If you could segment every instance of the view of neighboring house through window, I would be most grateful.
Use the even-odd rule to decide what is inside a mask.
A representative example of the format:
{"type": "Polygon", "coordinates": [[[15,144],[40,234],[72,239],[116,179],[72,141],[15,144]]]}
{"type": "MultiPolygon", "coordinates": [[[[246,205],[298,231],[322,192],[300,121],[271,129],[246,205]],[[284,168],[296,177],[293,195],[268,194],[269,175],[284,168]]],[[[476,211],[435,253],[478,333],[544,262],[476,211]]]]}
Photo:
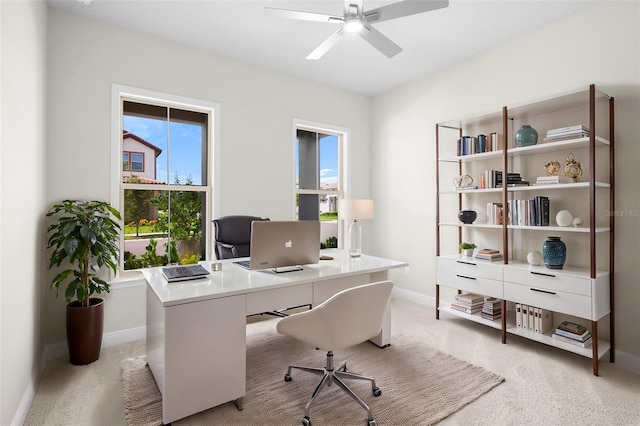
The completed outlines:
{"type": "Polygon", "coordinates": [[[133,269],[177,263],[183,264],[194,263],[206,258],[207,238],[207,223],[211,216],[209,212],[210,184],[208,165],[210,143],[209,126],[210,114],[181,106],[122,99],[122,140],[121,211],[124,221],[124,269],[133,269]]]}
{"type": "Polygon", "coordinates": [[[338,133],[334,134],[309,128],[298,127],[296,131],[296,211],[298,220],[321,220],[321,247],[326,248],[338,247],[337,199],[342,196],[342,160],[341,156],[342,148],[342,135],[338,133]]]}

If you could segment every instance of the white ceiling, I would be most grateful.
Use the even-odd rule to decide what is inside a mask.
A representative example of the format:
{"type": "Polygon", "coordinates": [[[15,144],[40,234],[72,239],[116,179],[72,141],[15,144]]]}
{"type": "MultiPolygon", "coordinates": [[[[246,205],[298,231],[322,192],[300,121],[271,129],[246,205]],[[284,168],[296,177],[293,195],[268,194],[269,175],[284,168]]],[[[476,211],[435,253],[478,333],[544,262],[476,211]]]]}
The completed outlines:
{"type": "MultiPolygon", "coordinates": [[[[545,1],[537,0],[451,0],[447,8],[373,24],[377,29],[404,49],[390,60],[359,37],[346,36],[319,61],[305,60],[306,56],[338,28],[335,24],[285,19],[264,15],[264,6],[322,13],[342,16],[344,0],[252,1],[248,0],[94,0],[87,4],[85,0],[47,0],[50,6],[95,19],[201,48],[216,54],[301,77],[369,96],[375,95],[505,42],[522,34],[581,11],[602,1],[568,0],[545,1]]],[[[364,12],[396,1],[364,0],[364,12]]]]}

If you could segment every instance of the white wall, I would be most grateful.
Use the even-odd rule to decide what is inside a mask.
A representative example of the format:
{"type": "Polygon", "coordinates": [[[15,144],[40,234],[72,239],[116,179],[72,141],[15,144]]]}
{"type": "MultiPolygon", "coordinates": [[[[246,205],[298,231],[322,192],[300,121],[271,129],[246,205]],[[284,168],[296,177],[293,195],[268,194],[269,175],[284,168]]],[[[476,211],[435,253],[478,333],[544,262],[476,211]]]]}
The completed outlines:
{"type": "Polygon", "coordinates": [[[46,7],[43,2],[4,2],[0,3],[0,49],[2,53],[0,68],[0,90],[2,94],[0,112],[0,342],[0,424],[11,425],[14,418],[26,413],[29,401],[22,401],[23,395],[36,386],[34,372],[39,371],[42,347],[39,337],[41,328],[40,307],[43,284],[42,269],[42,243],[44,210],[45,138],[45,123],[46,7]]]}
{"type": "MultiPolygon", "coordinates": [[[[350,182],[354,196],[370,196],[369,148],[370,140],[370,99],[234,61],[153,37],[107,25],[51,9],[49,13],[48,127],[48,146],[47,203],[67,198],[109,199],[110,165],[110,108],[111,84],[130,86],[215,102],[221,106],[221,180],[219,215],[248,213],[278,219],[291,219],[294,211],[292,122],[296,118],[351,129],[350,153],[364,160],[353,163],[350,182]]],[[[106,305],[105,332],[118,331],[127,322],[131,328],[144,324],[144,293],[140,287],[121,289],[113,288],[106,305]]],[[[64,341],[64,302],[45,295],[45,345],[64,341]]]]}
{"type": "MultiPolygon", "coordinates": [[[[386,201],[376,203],[374,251],[382,255],[409,261],[411,268],[410,276],[397,276],[396,285],[432,297],[435,293],[435,123],[482,113],[499,111],[505,105],[519,104],[575,89],[587,88],[592,82],[615,99],[616,121],[616,210],[640,212],[640,202],[638,192],[640,151],[638,121],[640,114],[640,4],[636,2],[609,2],[514,40],[450,67],[374,98],[372,112],[374,199],[386,201]]],[[[626,216],[616,220],[616,310],[617,350],[640,357],[639,312],[637,305],[640,295],[636,269],[640,259],[637,251],[625,250],[635,245],[640,238],[640,216],[626,216]]]]}

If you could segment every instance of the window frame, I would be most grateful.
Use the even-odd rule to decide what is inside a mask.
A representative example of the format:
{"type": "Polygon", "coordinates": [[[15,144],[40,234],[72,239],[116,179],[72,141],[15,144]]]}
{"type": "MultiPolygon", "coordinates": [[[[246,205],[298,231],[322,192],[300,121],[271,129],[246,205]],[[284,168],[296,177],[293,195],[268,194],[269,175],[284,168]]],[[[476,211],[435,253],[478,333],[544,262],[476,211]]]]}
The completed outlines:
{"type": "MultiPolygon", "coordinates": [[[[298,194],[337,195],[339,200],[341,198],[346,198],[350,191],[349,159],[351,130],[344,127],[302,119],[294,118],[292,124],[292,163],[293,161],[292,180],[293,193],[292,202],[292,217],[296,218],[296,199],[298,194]],[[326,190],[320,189],[316,190],[300,189],[296,187],[296,155],[295,155],[297,135],[298,130],[331,135],[338,137],[339,150],[338,167],[339,190],[326,190]]],[[[338,218],[338,249],[345,247],[345,226],[344,221],[338,218]]]]}
{"type": "MultiPolygon", "coordinates": [[[[111,180],[110,203],[123,213],[125,185],[122,181],[123,163],[122,135],[123,131],[122,117],[124,100],[190,110],[201,112],[209,115],[207,132],[209,136],[209,140],[207,152],[207,182],[202,184],[198,192],[204,192],[207,200],[205,226],[203,232],[207,239],[207,243],[205,247],[204,259],[209,261],[212,257],[213,249],[212,219],[219,216],[220,190],[220,105],[214,102],[127,86],[112,84],[111,133],[111,180]]],[[[118,278],[128,278],[132,273],[139,274],[136,270],[124,270],[124,232],[121,232],[119,245],[121,250],[119,265],[118,278]]],[[[172,184],[168,181],[166,185],[158,186],[154,184],[154,189],[162,189],[181,190],[185,186],[172,184]]],[[[150,186],[139,184],[126,184],[126,189],[141,189],[148,190],[150,186]]]]}

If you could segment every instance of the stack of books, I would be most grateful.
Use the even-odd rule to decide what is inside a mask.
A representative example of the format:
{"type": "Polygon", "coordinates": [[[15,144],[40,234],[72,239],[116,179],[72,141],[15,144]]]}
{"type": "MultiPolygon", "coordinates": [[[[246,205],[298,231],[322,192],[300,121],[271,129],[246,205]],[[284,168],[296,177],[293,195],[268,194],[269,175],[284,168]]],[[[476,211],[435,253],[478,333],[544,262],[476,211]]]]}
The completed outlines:
{"type": "Polygon", "coordinates": [[[473,258],[478,260],[489,261],[498,261],[503,259],[503,255],[499,250],[495,249],[484,248],[477,251],[473,258]]]}
{"type": "Polygon", "coordinates": [[[540,176],[536,178],[536,185],[558,184],[561,183],[572,183],[574,179],[572,179],[567,176],[540,176]]]}
{"type": "Polygon", "coordinates": [[[545,142],[553,142],[565,140],[577,139],[589,136],[589,130],[587,127],[580,125],[574,125],[570,126],[548,130],[547,135],[544,139],[545,142]]]}
{"type": "Polygon", "coordinates": [[[469,314],[477,313],[481,311],[484,303],[484,296],[471,293],[465,294],[460,294],[455,297],[455,302],[451,303],[451,308],[455,310],[469,314]]]}
{"type": "Polygon", "coordinates": [[[558,325],[552,336],[552,338],[578,346],[583,347],[587,347],[591,345],[592,341],[592,336],[589,330],[585,326],[568,321],[564,321],[558,325]]]}
{"type": "Polygon", "coordinates": [[[485,319],[492,320],[501,319],[501,299],[496,298],[492,297],[485,297],[484,303],[481,312],[481,317],[485,319]]]}

